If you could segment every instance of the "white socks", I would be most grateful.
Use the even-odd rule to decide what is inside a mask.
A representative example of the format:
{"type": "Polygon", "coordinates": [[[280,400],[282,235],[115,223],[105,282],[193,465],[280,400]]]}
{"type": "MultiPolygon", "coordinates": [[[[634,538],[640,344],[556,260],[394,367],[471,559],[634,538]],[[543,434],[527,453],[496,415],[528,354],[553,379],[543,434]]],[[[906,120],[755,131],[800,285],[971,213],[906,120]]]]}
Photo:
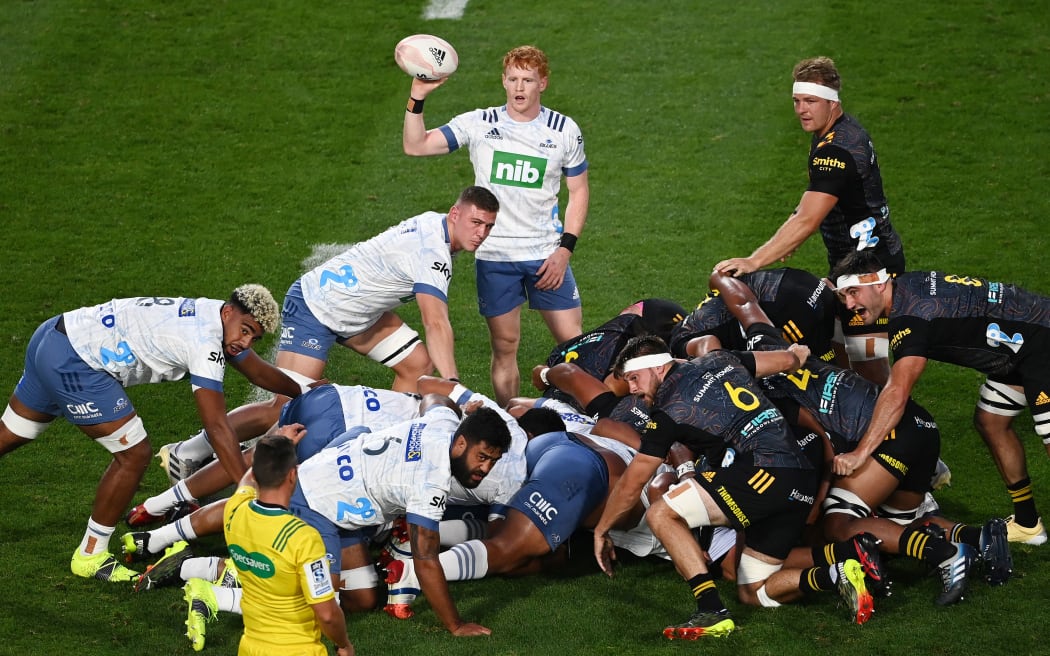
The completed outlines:
{"type": "Polygon", "coordinates": [[[472,540],[456,545],[438,556],[447,580],[452,581],[478,579],[482,578],[488,573],[488,556],[486,546],[479,540],[472,540]]]}
{"type": "Polygon", "coordinates": [[[79,547],[79,552],[84,555],[93,555],[108,551],[110,539],[115,530],[115,527],[108,527],[100,525],[91,518],[89,518],[86,530],[79,547]]]}

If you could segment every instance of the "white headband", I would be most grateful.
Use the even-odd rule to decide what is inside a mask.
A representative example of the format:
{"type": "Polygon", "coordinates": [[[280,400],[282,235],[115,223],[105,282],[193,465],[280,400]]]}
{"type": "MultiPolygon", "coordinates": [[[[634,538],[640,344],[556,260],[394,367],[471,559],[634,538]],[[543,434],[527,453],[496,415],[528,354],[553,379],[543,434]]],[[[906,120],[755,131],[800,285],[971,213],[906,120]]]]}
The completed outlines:
{"type": "Polygon", "coordinates": [[[814,96],[831,101],[839,102],[839,95],[837,90],[823,85],[809,82],[794,82],[792,90],[793,95],[801,94],[814,96]]]}
{"type": "Polygon", "coordinates": [[[867,286],[884,283],[890,280],[890,276],[885,268],[873,273],[841,275],[837,278],[836,289],[840,290],[852,287],[863,286],[867,286]]]}
{"type": "Polygon", "coordinates": [[[658,353],[639,356],[626,361],[623,368],[623,372],[626,373],[659,366],[672,362],[674,358],[668,353],[658,353]]]}

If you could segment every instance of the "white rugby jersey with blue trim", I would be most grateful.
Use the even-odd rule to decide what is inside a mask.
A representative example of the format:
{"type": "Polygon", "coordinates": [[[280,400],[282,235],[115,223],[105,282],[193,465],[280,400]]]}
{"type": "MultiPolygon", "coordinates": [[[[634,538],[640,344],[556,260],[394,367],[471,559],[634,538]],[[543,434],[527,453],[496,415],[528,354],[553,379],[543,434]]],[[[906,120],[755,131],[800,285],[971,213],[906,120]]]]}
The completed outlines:
{"type": "Polygon", "coordinates": [[[412,394],[379,388],[373,388],[361,385],[349,386],[337,384],[333,386],[339,397],[346,428],[348,429],[358,426],[367,426],[373,431],[379,430],[418,417],[420,398],[412,394]]]}
{"type": "Polygon", "coordinates": [[[558,196],[562,176],[573,177],[582,174],[588,167],[582,134],[577,124],[569,117],[541,105],[539,116],[531,121],[519,122],[511,119],[505,105],[460,114],[439,129],[445,137],[451,152],[463,147],[468,148],[475,173],[475,184],[491,190],[500,202],[500,209],[493,230],[476,252],[476,259],[509,262],[546,259],[557,247],[562,229],[558,206],[558,196]]]}
{"type": "Polygon", "coordinates": [[[222,391],[225,368],[225,356],[222,345],[223,329],[220,313],[223,301],[204,298],[164,297],[137,297],[112,300],[99,305],[82,308],[64,313],[65,331],[74,350],[91,368],[111,374],[125,387],[140,384],[179,380],[189,373],[193,387],[222,391]]]}
{"type": "Polygon", "coordinates": [[[514,418],[489,397],[476,392],[469,391],[457,399],[452,399],[460,406],[472,401],[480,401],[482,405],[496,411],[505,421],[511,436],[511,446],[493,466],[490,471],[476,488],[468,489],[452,478],[449,496],[449,505],[491,505],[489,517],[504,517],[506,505],[522,485],[527,475],[525,452],[528,440],[527,435],[514,418]]]}
{"type": "Polygon", "coordinates": [[[459,424],[459,418],[451,408],[439,406],[432,408],[422,417],[395,425],[385,430],[365,434],[343,441],[338,437],[331,445],[299,465],[299,484],[310,508],[342,528],[357,529],[383,524],[405,514],[409,522],[435,530],[444,512],[452,476],[449,452],[453,436],[459,424]]]}
{"type": "Polygon", "coordinates": [[[339,335],[352,336],[369,328],[382,314],[414,299],[417,292],[432,295],[447,303],[447,295],[452,273],[452,258],[444,213],[427,212],[406,220],[332,258],[301,277],[301,286],[304,299],[310,310],[321,323],[339,335]]]}

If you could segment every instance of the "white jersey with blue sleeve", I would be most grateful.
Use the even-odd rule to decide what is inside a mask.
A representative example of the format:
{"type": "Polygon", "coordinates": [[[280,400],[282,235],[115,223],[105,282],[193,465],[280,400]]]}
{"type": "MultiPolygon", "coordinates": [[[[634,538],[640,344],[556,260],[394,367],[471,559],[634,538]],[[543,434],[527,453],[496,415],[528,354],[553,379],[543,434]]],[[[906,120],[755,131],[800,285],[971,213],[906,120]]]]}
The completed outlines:
{"type": "Polygon", "coordinates": [[[557,247],[563,227],[559,216],[558,199],[562,176],[573,177],[582,174],[588,167],[582,134],[577,124],[569,117],[542,106],[536,119],[525,122],[514,121],[503,106],[476,110],[456,116],[439,129],[445,137],[451,152],[463,147],[468,148],[475,173],[475,184],[491,190],[500,202],[496,223],[489,236],[476,251],[476,259],[507,262],[545,260],[557,247]]]}
{"type": "Polygon", "coordinates": [[[103,304],[77,309],[64,314],[65,331],[75,352],[93,369],[110,374],[125,387],[141,384],[180,380],[188,373],[193,387],[222,391],[226,359],[223,347],[223,329],[220,312],[224,302],[205,298],[163,297],[138,297],[112,300],[103,304]]]}
{"type": "Polygon", "coordinates": [[[356,426],[366,426],[375,432],[417,417],[419,413],[420,398],[414,394],[360,385],[351,386],[341,385],[333,385],[339,397],[346,428],[350,429],[356,426]]]}
{"type": "Polygon", "coordinates": [[[535,407],[540,407],[549,409],[557,412],[565,424],[567,432],[590,434],[595,424],[594,419],[579,412],[576,408],[569,404],[560,400],[551,398],[542,398],[537,400],[535,407]]]}
{"type": "Polygon", "coordinates": [[[381,525],[405,514],[409,522],[435,530],[445,510],[450,482],[452,478],[449,452],[452,438],[459,424],[459,418],[453,410],[440,406],[432,408],[422,417],[395,425],[385,430],[362,434],[352,439],[336,439],[331,445],[305,461],[299,466],[299,486],[310,508],[342,528],[357,529],[381,525]]]}
{"type": "Polygon", "coordinates": [[[483,406],[493,409],[505,420],[511,436],[511,446],[500,458],[477,487],[470,489],[466,488],[456,479],[452,478],[448,501],[449,505],[489,505],[489,520],[498,517],[505,517],[506,506],[522,485],[527,476],[527,466],[525,454],[528,438],[525,432],[514,418],[489,397],[476,392],[469,391],[453,401],[462,406],[471,401],[480,401],[483,406]]]}
{"type": "Polygon", "coordinates": [[[302,276],[300,280],[304,300],[313,315],[325,326],[342,337],[349,337],[363,332],[373,325],[382,314],[414,299],[415,295],[421,293],[432,295],[447,303],[447,296],[452,273],[452,257],[445,215],[434,212],[427,212],[408,219],[365,241],[358,243],[302,276]]]}

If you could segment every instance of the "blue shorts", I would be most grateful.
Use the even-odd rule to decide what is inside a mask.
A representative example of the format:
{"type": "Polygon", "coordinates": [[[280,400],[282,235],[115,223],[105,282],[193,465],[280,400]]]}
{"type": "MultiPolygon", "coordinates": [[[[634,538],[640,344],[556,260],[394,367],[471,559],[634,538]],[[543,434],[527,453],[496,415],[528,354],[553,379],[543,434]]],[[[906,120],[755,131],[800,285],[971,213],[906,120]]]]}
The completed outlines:
{"type": "Polygon", "coordinates": [[[54,416],[63,415],[72,423],[78,425],[92,425],[118,420],[135,412],[123,386],[110,374],[92,369],[78,355],[65,334],[55,329],[60,317],[53,317],[40,325],[33,334],[27,349],[22,377],[16,387],[14,394],[20,401],[33,410],[54,416]]]}
{"type": "Polygon", "coordinates": [[[326,552],[326,557],[330,564],[330,571],[337,575],[342,570],[341,563],[341,552],[343,548],[366,542],[369,538],[369,534],[361,530],[348,530],[337,525],[324,516],[310,508],[297,482],[289,506],[290,512],[318,531],[321,536],[326,552]]]}
{"type": "Polygon", "coordinates": [[[539,310],[563,310],[581,307],[581,300],[571,266],[567,267],[562,285],[555,290],[543,291],[536,289],[535,285],[538,279],[536,272],[543,264],[543,260],[519,262],[498,262],[482,260],[475,260],[479,312],[486,317],[494,317],[508,313],[521,305],[528,299],[530,309],[539,310]]]}
{"type": "Polygon", "coordinates": [[[291,352],[326,361],[328,353],[334,343],[342,338],[319,322],[306,304],[302,294],[300,281],[297,280],[289,289],[284,299],[282,310],[282,328],[277,352],[291,352]]]}
{"type": "Polygon", "coordinates": [[[543,534],[552,551],[569,538],[582,522],[602,501],[608,492],[609,473],[604,458],[593,450],[576,441],[564,431],[541,435],[531,440],[526,448],[526,456],[530,465],[528,478],[507,506],[526,515],[543,534]]]}
{"type": "Polygon", "coordinates": [[[301,463],[325,447],[335,438],[346,432],[347,428],[338,391],[331,385],[324,385],[311,389],[283,405],[278,423],[282,426],[295,423],[302,423],[308,432],[297,445],[298,458],[301,463]]]}

